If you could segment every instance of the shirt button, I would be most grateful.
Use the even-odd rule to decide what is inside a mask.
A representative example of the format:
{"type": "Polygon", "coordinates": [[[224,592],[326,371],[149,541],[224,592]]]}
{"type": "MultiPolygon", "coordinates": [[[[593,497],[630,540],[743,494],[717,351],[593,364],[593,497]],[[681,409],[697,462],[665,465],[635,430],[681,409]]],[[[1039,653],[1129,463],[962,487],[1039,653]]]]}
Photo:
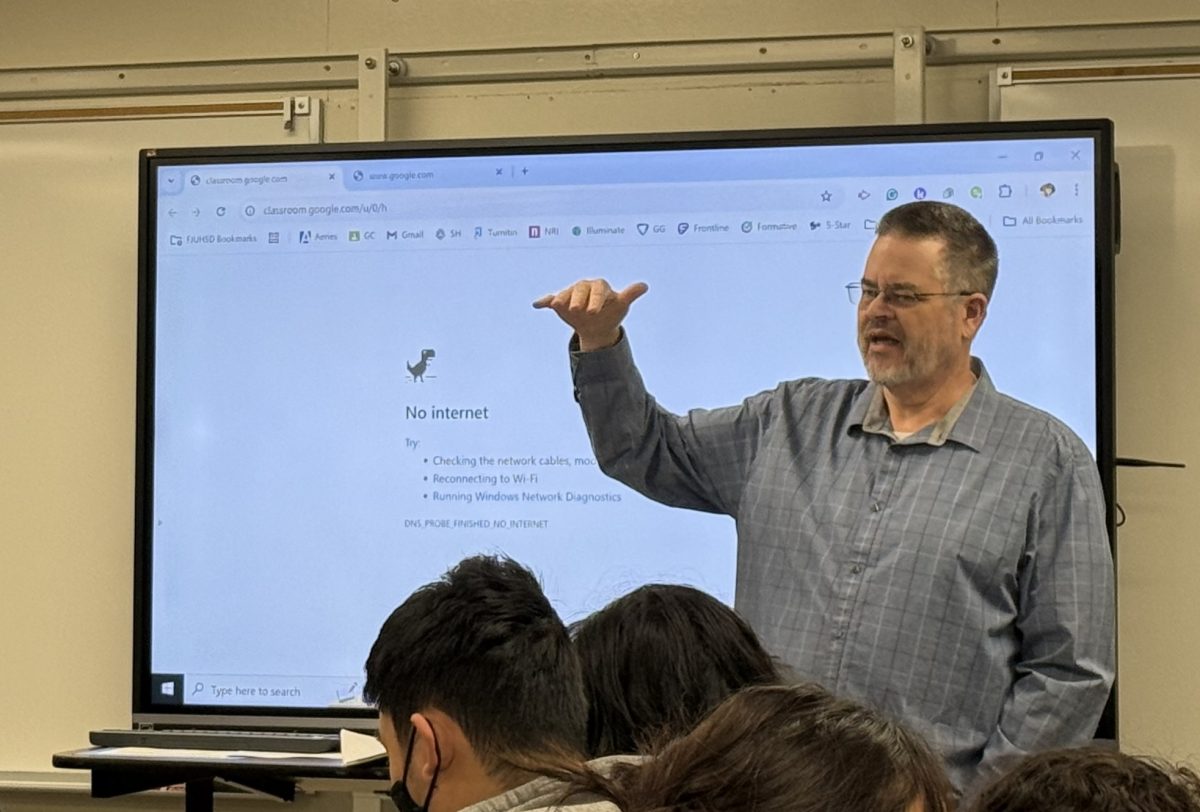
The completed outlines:
{"type": "Polygon", "coordinates": [[[880,512],[882,509],[882,504],[877,501],[872,503],[871,508],[872,512],[880,512]]]}
{"type": "Polygon", "coordinates": [[[852,566],[851,570],[852,574],[856,575],[862,573],[863,569],[862,565],[857,565],[852,566]]]}
{"type": "Polygon", "coordinates": [[[840,640],[844,636],[844,632],[839,629],[833,631],[832,636],[835,640],[840,640]]]}

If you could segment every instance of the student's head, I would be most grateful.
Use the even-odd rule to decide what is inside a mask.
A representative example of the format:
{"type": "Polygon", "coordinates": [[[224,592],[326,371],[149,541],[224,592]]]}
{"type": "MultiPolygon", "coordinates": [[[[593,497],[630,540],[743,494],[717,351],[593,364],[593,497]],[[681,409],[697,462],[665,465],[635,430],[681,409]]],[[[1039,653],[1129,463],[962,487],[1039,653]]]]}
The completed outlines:
{"type": "Polygon", "coordinates": [[[985,788],[970,805],[971,812],[1200,812],[1200,778],[1192,771],[1156,759],[1136,757],[1106,749],[1088,747],[1075,749],[1050,751],[1029,756],[985,788]]]}
{"type": "Polygon", "coordinates": [[[618,768],[606,790],[626,812],[745,812],[947,812],[952,793],[941,762],[917,735],[885,716],[855,702],[837,698],[815,685],[749,687],[727,699],[691,733],[665,746],[654,758],[639,765],[618,768]]]}
{"type": "Polygon", "coordinates": [[[415,591],[384,623],[367,659],[364,696],[379,707],[380,737],[387,748],[392,777],[421,805],[429,805],[433,812],[451,812],[521,784],[543,766],[579,761],[583,754],[586,711],[578,661],[565,628],[530,571],[510,559],[479,556],[465,559],[438,580],[415,591]]]}
{"type": "Polygon", "coordinates": [[[696,588],[673,585],[646,585],[624,596],[571,627],[583,670],[583,680],[589,704],[587,730],[588,753],[592,756],[642,752],[658,742],[688,732],[722,700],[744,686],[780,682],[776,665],[748,624],[729,607],[696,588]]]}

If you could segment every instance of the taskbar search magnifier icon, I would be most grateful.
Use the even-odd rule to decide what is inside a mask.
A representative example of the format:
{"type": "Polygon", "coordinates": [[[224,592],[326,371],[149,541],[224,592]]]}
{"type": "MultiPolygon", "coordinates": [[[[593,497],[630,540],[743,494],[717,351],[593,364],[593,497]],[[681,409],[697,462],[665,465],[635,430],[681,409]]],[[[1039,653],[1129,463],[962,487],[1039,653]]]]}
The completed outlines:
{"type": "Polygon", "coordinates": [[[203,682],[198,681],[194,685],[190,697],[194,697],[198,694],[203,693],[204,686],[203,682]]]}

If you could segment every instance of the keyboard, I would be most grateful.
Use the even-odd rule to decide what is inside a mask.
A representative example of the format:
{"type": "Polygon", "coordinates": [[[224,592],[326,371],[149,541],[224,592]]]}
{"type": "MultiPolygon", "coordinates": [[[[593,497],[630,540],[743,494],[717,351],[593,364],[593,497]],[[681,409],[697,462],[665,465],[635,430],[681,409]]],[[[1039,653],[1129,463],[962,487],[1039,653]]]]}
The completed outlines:
{"type": "Polygon", "coordinates": [[[299,732],[266,730],[242,731],[193,729],[187,730],[144,730],[107,729],[90,731],[89,738],[92,745],[110,747],[146,747],[172,749],[243,750],[312,754],[338,751],[340,746],[339,735],[335,732],[299,732]]]}

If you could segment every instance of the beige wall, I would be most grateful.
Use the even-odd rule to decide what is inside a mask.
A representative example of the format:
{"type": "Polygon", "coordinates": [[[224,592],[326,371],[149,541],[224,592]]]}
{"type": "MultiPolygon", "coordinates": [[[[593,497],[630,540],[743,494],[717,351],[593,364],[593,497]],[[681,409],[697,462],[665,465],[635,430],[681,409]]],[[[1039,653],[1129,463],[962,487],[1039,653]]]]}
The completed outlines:
{"type": "Polygon", "coordinates": [[[177,0],[119,0],[102,4],[81,0],[57,0],[45,3],[1,0],[0,13],[0,67],[29,67],[353,53],[372,47],[413,52],[637,42],[653,42],[879,32],[918,24],[932,30],[1010,28],[1197,19],[1197,6],[1190,0],[1146,0],[1137,4],[1111,0],[921,0],[907,3],[884,0],[832,3],[767,0],[732,2],[725,0],[514,0],[492,3],[464,0],[259,0],[211,0],[205,3],[184,3],[177,0]]]}
{"type": "MultiPolygon", "coordinates": [[[[0,206],[0,392],[0,770],[47,770],[51,752],[83,744],[87,730],[128,721],[135,287],[133,213],[126,161],[65,124],[25,142],[0,123],[0,206]],[[111,217],[112,244],[89,251],[43,228],[65,208],[86,218],[111,217]],[[30,171],[47,156],[84,179],[66,199],[39,199],[30,171]],[[55,708],[44,721],[31,708],[55,708]],[[36,252],[37,263],[12,260],[36,252]]],[[[347,55],[382,46],[397,54],[884,32],[915,24],[935,32],[1189,20],[1200,17],[1195,0],[1099,0],[937,0],[842,3],[594,0],[513,0],[504,3],[398,0],[212,0],[205,3],[137,0],[32,2],[0,0],[0,92],[7,73],[36,68],[347,55]]],[[[626,120],[662,130],[883,123],[893,120],[893,76],[886,66],[737,75],[719,74],[522,84],[398,86],[392,90],[388,127],[391,138],[428,138],[621,130],[626,120]]],[[[1122,670],[1127,743],[1194,762],[1200,753],[1200,713],[1188,677],[1200,670],[1200,643],[1187,590],[1175,582],[1168,601],[1122,600],[1122,651],[1137,653],[1136,667],[1122,670]]],[[[1130,522],[1155,531],[1120,577],[1124,594],[1152,593],[1166,562],[1190,560],[1187,502],[1196,496],[1168,473],[1151,473],[1170,487],[1139,491],[1130,522]]],[[[928,120],[980,120],[988,116],[988,64],[931,66],[927,75],[928,120]]],[[[1139,380],[1174,380],[1163,396],[1190,403],[1197,395],[1176,372],[1184,349],[1145,346],[1134,330],[1118,337],[1119,366],[1139,369],[1139,380]]],[[[347,87],[316,92],[326,103],[326,140],[353,140],[358,132],[357,92],[347,87]]],[[[1157,414],[1120,414],[1118,448],[1124,454],[1175,456],[1171,444],[1142,451],[1123,440],[1152,438],[1157,414]]],[[[89,805],[70,793],[54,799],[0,790],[0,807],[74,809],[89,805]]],[[[0,111],[76,103],[36,95],[0,101],[0,111]]],[[[343,809],[344,800],[313,798],[309,809],[343,809]]],[[[212,97],[182,89],[157,101],[212,97]]],[[[179,802],[147,799],[141,808],[175,808],[179,802]]],[[[170,140],[188,143],[186,127],[170,140]]]]}

